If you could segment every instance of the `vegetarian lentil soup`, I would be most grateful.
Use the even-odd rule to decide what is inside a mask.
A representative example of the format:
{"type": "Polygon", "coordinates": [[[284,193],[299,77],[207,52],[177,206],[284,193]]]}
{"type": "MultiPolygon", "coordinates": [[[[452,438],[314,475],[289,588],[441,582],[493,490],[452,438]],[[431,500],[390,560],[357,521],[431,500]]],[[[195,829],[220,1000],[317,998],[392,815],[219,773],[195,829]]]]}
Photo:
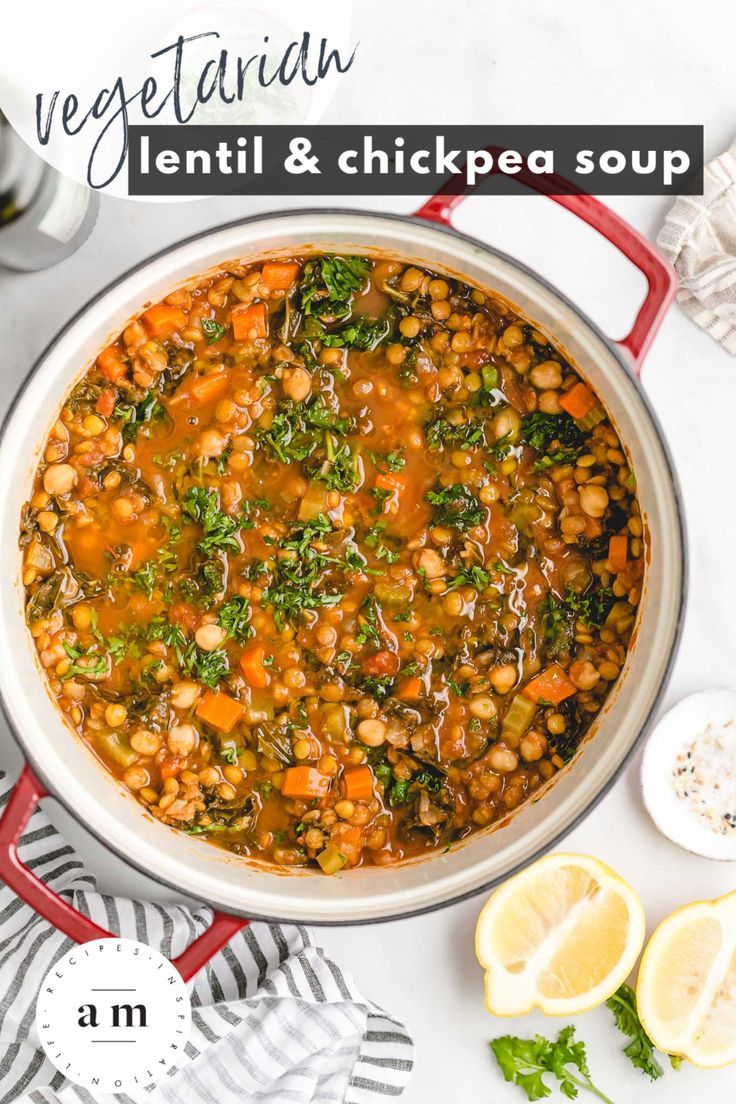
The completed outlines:
{"type": "Polygon", "coordinates": [[[602,405],[548,338],[498,298],[449,278],[393,261],[321,255],[231,267],[146,309],[99,357],[70,395],[52,429],[21,524],[28,620],[51,691],[69,723],[155,819],[236,852],[284,866],[318,866],[326,875],[360,864],[388,864],[450,844],[503,818],[568,763],[621,671],[641,592],[645,541],[632,471],[602,405]]]}

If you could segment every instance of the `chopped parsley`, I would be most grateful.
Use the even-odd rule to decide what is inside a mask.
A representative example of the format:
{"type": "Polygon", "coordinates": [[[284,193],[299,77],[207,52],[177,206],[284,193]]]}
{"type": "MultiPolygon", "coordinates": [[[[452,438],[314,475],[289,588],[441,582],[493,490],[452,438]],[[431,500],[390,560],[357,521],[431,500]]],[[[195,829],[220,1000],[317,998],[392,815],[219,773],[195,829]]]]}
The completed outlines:
{"type": "Polygon", "coordinates": [[[213,344],[220,340],[226,333],[226,327],[220,323],[213,319],[202,319],[200,323],[201,329],[206,339],[206,343],[209,345],[213,344]]]}
{"type": "Polygon", "coordinates": [[[426,496],[428,502],[435,507],[435,513],[434,524],[455,529],[463,533],[478,525],[484,520],[485,514],[483,507],[470,490],[462,484],[457,483],[437,491],[429,491],[426,496]]]}
{"type": "Polygon", "coordinates": [[[303,313],[308,316],[315,316],[321,319],[340,320],[349,316],[355,293],[364,290],[373,263],[368,259],[354,256],[342,257],[331,255],[325,255],[309,261],[305,264],[299,290],[300,306],[303,313]]]}
{"type": "Polygon", "coordinates": [[[228,599],[220,608],[217,613],[217,624],[222,628],[239,644],[243,644],[253,635],[254,631],[250,624],[250,602],[244,597],[236,595],[228,599]]]}

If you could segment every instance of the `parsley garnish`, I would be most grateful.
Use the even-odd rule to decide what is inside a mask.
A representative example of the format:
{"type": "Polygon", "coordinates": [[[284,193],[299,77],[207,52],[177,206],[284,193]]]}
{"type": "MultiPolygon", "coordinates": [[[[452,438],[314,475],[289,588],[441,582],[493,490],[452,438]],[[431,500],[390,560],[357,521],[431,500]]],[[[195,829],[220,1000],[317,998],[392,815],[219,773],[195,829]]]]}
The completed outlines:
{"type": "Polygon", "coordinates": [[[491,574],[479,565],[473,564],[473,565],[460,568],[457,574],[451,579],[447,585],[447,590],[452,590],[462,586],[470,586],[474,588],[478,591],[483,591],[491,582],[491,574]]]}
{"type": "Polygon", "coordinates": [[[155,391],[149,389],[140,403],[119,402],[114,409],[114,416],[126,423],[122,432],[123,440],[127,443],[134,443],[142,425],[149,422],[162,420],[165,416],[166,412],[155,391]]]}
{"type": "Polygon", "coordinates": [[[95,645],[90,645],[86,650],[77,645],[73,645],[65,641],[63,645],[64,650],[72,663],[66,672],[60,677],[63,682],[78,675],[83,677],[92,678],[103,677],[107,672],[107,657],[95,651],[95,645]]]}
{"type": "Polygon", "coordinates": [[[613,1103],[591,1080],[584,1043],[574,1041],[574,1027],[570,1025],[562,1029],[554,1042],[537,1035],[532,1039],[524,1039],[508,1035],[492,1040],[490,1046],[506,1081],[518,1085],[526,1094],[528,1101],[537,1101],[549,1096],[551,1091],[544,1078],[548,1074],[557,1079],[561,1093],[570,1099],[576,1098],[580,1089],[590,1092],[606,1104],[613,1103]]]}
{"type": "Polygon", "coordinates": [[[342,257],[327,254],[309,261],[305,264],[300,287],[300,305],[303,313],[321,318],[344,319],[350,314],[354,294],[365,287],[372,265],[369,259],[354,256],[342,257]]]}
{"type": "Polygon", "coordinates": [[[202,319],[200,323],[201,329],[206,339],[208,345],[213,344],[220,340],[226,333],[226,327],[213,319],[202,319]]]}
{"type": "Polygon", "coordinates": [[[425,433],[429,449],[435,451],[449,447],[458,448],[462,451],[485,445],[485,435],[483,423],[477,421],[463,422],[454,425],[445,416],[439,416],[427,424],[425,428],[425,433]]]}
{"type": "Polygon", "coordinates": [[[480,503],[468,488],[462,484],[458,483],[436,491],[429,491],[426,496],[428,502],[435,507],[435,515],[434,524],[451,528],[464,532],[480,524],[485,517],[485,513],[480,503]]]}
{"type": "Polygon", "coordinates": [[[199,549],[206,557],[216,551],[228,551],[239,552],[241,548],[235,534],[241,526],[220,508],[218,491],[214,488],[192,487],[185,494],[181,501],[182,511],[188,519],[203,526],[204,538],[198,544],[199,549]]]}
{"type": "Polygon", "coordinates": [[[244,597],[236,595],[230,598],[222,605],[217,613],[217,624],[222,628],[239,644],[243,644],[252,636],[254,631],[250,624],[250,602],[244,597]]]}
{"type": "Polygon", "coordinates": [[[585,447],[585,434],[579,430],[574,421],[568,414],[550,415],[536,412],[524,417],[521,424],[521,436],[523,441],[542,454],[533,466],[537,472],[557,464],[565,465],[574,463],[585,447]]]}
{"type": "MultiPolygon", "coordinates": [[[[635,994],[632,988],[624,983],[606,1002],[607,1007],[612,1011],[617,1028],[631,1040],[623,1050],[634,1067],[640,1070],[653,1080],[663,1077],[663,1070],[655,1055],[655,1049],[639,1018],[635,994]]],[[[679,1069],[680,1059],[676,1056],[670,1055],[670,1061],[674,1069],[679,1069]]]]}

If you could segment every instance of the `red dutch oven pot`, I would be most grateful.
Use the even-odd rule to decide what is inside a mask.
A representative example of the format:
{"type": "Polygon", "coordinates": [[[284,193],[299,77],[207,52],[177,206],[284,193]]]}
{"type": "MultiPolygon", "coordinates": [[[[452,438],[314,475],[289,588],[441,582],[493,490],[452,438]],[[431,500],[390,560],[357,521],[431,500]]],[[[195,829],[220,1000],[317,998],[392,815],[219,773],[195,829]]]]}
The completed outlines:
{"type": "Polygon", "coordinates": [[[636,376],[676,289],[674,271],[639,233],[596,199],[580,193],[552,195],[562,182],[521,174],[518,179],[566,208],[614,244],[644,274],[649,288],[629,334],[620,342],[610,342],[578,308],[526,266],[451,227],[451,213],[464,197],[446,186],[410,218],[348,210],[289,211],[259,216],[211,230],[173,246],[122,276],[82,309],[39,358],[5,422],[0,445],[0,524],[7,537],[0,554],[0,608],[4,629],[0,642],[0,689],[4,710],[27,761],[0,821],[0,876],[20,898],[73,940],[80,942],[110,936],[47,886],[19,859],[18,842],[36,803],[52,794],[109,848],[154,879],[214,906],[213,925],[174,962],[185,980],[193,976],[250,918],[321,924],[366,923],[422,913],[487,890],[550,848],[591,810],[619,774],[656,709],[674,657],[684,602],[685,546],[678,492],[665,444],[636,376]],[[357,869],[328,878],[308,871],[284,876],[154,822],[69,729],[40,682],[42,676],[24,617],[20,554],[12,541],[46,434],[66,395],[101,350],[147,302],[155,301],[229,261],[301,254],[312,251],[351,252],[412,261],[498,293],[560,344],[603,401],[630,457],[648,536],[650,557],[634,639],[623,671],[575,761],[557,776],[543,800],[524,805],[502,829],[476,833],[448,853],[391,867],[357,869]]]}

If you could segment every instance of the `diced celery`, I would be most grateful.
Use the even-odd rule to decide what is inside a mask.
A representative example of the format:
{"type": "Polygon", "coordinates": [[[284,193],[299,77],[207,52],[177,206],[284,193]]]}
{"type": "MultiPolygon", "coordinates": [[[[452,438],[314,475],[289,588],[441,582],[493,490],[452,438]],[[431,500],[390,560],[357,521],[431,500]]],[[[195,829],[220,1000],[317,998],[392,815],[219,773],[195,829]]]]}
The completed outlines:
{"type": "Polygon", "coordinates": [[[326,507],[326,500],[328,489],[325,484],[311,483],[308,487],[301,500],[298,513],[298,520],[303,521],[314,520],[317,516],[325,511],[326,507]]]}
{"type": "Polygon", "coordinates": [[[629,603],[625,601],[615,602],[607,616],[604,624],[606,628],[612,629],[618,633],[624,632],[632,626],[634,621],[634,613],[633,609],[629,603]]]}
{"type": "Polygon", "coordinates": [[[411,593],[410,589],[402,584],[392,583],[377,582],[375,586],[375,597],[379,604],[383,606],[398,608],[406,605],[409,601],[411,597],[411,593]]]}
{"type": "Polygon", "coordinates": [[[530,728],[537,710],[537,704],[522,694],[518,694],[514,697],[502,723],[502,736],[509,736],[520,739],[530,728]]]}
{"type": "Polygon", "coordinates": [[[324,874],[331,875],[337,873],[344,866],[346,861],[345,856],[341,854],[336,846],[332,844],[328,844],[317,856],[317,861],[324,874]]]}
{"type": "Polygon", "coordinates": [[[327,733],[331,738],[339,741],[344,738],[347,728],[347,724],[346,707],[341,703],[326,703],[322,708],[324,720],[324,726],[327,733]]]}
{"type": "Polygon", "coordinates": [[[119,766],[126,769],[135,763],[138,757],[136,752],[132,749],[125,738],[119,733],[113,731],[98,733],[96,738],[100,752],[109,760],[119,766]]]}
{"type": "Polygon", "coordinates": [[[492,366],[486,365],[481,368],[481,375],[483,387],[487,390],[490,390],[497,387],[499,382],[499,373],[498,369],[492,366]]]}
{"type": "Polygon", "coordinates": [[[586,414],[582,418],[575,419],[575,424],[579,430],[585,432],[589,431],[605,419],[605,412],[602,406],[598,402],[596,405],[586,414]]]}

